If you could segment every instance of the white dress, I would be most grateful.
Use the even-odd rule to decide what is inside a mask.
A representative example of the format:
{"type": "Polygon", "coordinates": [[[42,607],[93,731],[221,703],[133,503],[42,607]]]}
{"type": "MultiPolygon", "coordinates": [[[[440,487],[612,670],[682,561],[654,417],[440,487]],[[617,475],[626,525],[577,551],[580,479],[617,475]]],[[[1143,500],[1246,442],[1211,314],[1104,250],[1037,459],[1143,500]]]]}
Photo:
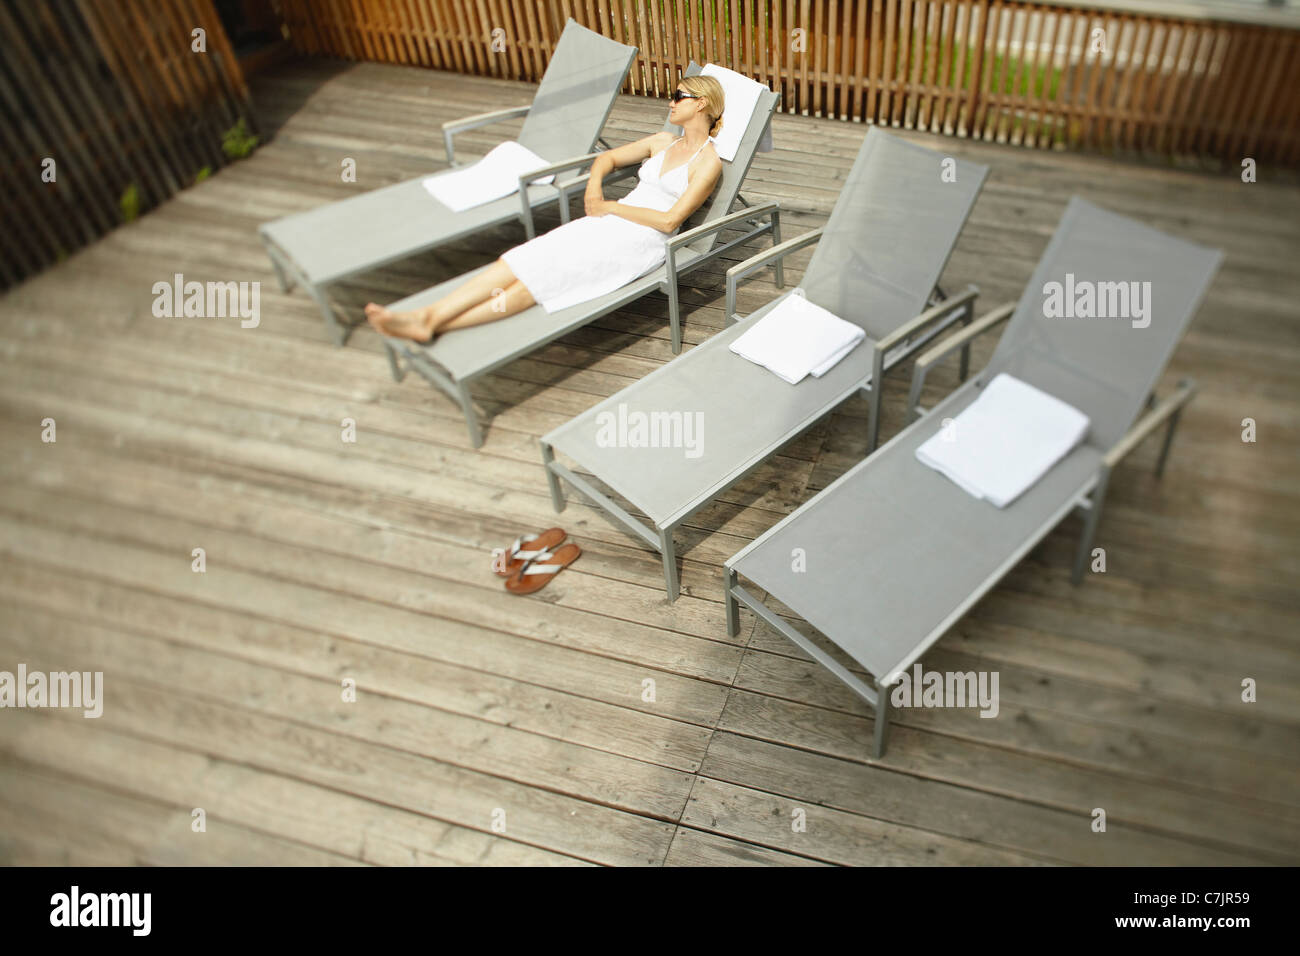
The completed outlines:
{"type": "MultiPolygon", "coordinates": [[[[660,265],[666,258],[665,244],[671,234],[611,214],[600,216],[583,216],[505,252],[501,257],[546,312],[551,313],[614,291],[660,265]]],[[[662,211],[668,211],[688,188],[688,167],[708,142],[712,142],[711,136],[688,161],[660,176],[666,149],[643,162],[638,172],[639,184],[619,203],[662,211]]]]}

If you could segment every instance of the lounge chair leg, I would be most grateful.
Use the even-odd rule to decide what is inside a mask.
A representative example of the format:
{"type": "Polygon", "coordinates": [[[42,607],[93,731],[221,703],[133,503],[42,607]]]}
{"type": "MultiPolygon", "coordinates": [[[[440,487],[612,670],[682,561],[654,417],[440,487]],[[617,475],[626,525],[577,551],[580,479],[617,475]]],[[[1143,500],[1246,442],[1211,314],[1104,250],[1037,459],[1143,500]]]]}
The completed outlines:
{"type": "MultiPolygon", "coordinates": [[[[960,359],[959,380],[964,383],[968,377],[970,360],[970,345],[968,341],[961,349],[960,359]]],[[[969,301],[963,309],[963,313],[960,323],[964,330],[974,319],[974,303],[969,301]]]]}
{"type": "Polygon", "coordinates": [[[458,396],[467,425],[473,448],[480,448],[483,443],[483,436],[467,385],[463,382],[456,382],[456,388],[458,396]]]}
{"type": "Polygon", "coordinates": [[[891,712],[890,693],[890,688],[876,680],[877,700],[875,710],[875,723],[873,737],[873,758],[878,759],[883,757],[887,742],[891,712]]]}
{"type": "Polygon", "coordinates": [[[680,354],[682,339],[678,289],[675,275],[668,282],[668,291],[670,320],[671,346],[673,354],[680,354]]]}
{"type": "Polygon", "coordinates": [[[1181,412],[1181,407],[1171,414],[1167,427],[1165,436],[1155,470],[1156,477],[1161,478],[1163,474],[1181,412]]]}
{"type": "Polygon", "coordinates": [[[548,444],[541,441],[542,456],[554,510],[558,513],[564,511],[566,504],[559,478],[551,469],[550,465],[554,462],[554,449],[548,444]]]}
{"type": "Polygon", "coordinates": [[[868,430],[867,441],[867,454],[873,452],[877,445],[883,377],[883,353],[876,347],[873,357],[873,369],[870,387],[868,430]]]}
{"type": "Polygon", "coordinates": [[[395,381],[401,382],[404,378],[405,372],[400,365],[396,348],[385,340],[384,344],[391,372],[395,381]]]}
{"type": "Polygon", "coordinates": [[[268,245],[267,253],[278,281],[281,292],[289,292],[292,288],[293,282],[283,264],[271,250],[268,245]]]}
{"type": "Polygon", "coordinates": [[[734,568],[726,567],[724,571],[724,597],[727,633],[734,638],[739,632],[739,603],[733,595],[732,589],[737,585],[737,576],[734,568]]]}
{"type": "Polygon", "coordinates": [[[327,328],[336,345],[342,347],[346,343],[347,331],[339,321],[335,314],[325,289],[319,286],[312,286],[308,288],[308,292],[317,303],[325,320],[327,328]]]}
{"type": "MultiPolygon", "coordinates": [[[[779,209],[774,209],[771,214],[771,228],[774,247],[782,242],[781,235],[779,209]]],[[[784,267],[784,258],[778,258],[774,266],[775,276],[775,284],[778,289],[785,288],[784,267]]]]}
{"type": "Polygon", "coordinates": [[[1081,532],[1072,573],[1072,584],[1077,585],[1081,582],[1084,571],[1089,564],[1095,533],[1098,526],[1109,477],[1109,469],[1103,465],[1099,471],[1097,483],[1091,495],[1090,505],[1084,520],[1084,526],[1081,532]]]}
{"type": "Polygon", "coordinates": [[[668,598],[670,602],[675,602],[679,594],[679,586],[674,546],[671,528],[660,529],[660,548],[662,555],[665,580],[668,598]]]}

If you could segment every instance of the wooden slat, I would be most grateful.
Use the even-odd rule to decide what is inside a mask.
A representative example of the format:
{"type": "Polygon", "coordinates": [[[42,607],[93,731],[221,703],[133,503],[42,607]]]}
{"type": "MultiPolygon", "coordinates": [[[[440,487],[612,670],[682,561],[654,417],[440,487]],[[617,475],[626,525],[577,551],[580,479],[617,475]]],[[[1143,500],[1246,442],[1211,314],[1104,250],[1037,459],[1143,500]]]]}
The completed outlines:
{"type": "Polygon", "coordinates": [[[882,4],[887,4],[890,0],[871,0],[871,48],[869,66],[869,83],[867,93],[866,120],[872,123],[880,122],[880,116],[877,105],[883,101],[880,97],[883,81],[884,70],[882,48],[887,49],[889,45],[884,36],[884,26],[882,16],[882,4]]]}
{"type": "Polygon", "coordinates": [[[1032,44],[1036,51],[1039,46],[1042,23],[1041,17],[1035,15],[1035,9],[1031,7],[1025,10],[1019,37],[1021,46],[1014,75],[1012,81],[1012,92],[1020,106],[1018,117],[1009,117],[1009,129],[1000,135],[1000,141],[1022,146],[1029,123],[1029,108],[1033,100],[1032,92],[1033,80],[1033,62],[1027,47],[1032,44]],[[1026,86],[1026,66],[1027,62],[1029,67],[1026,86]],[[1019,92],[1024,88],[1024,93],[1019,92]]]}
{"type": "Polygon", "coordinates": [[[1198,137],[1195,149],[1205,148],[1218,155],[1233,155],[1229,148],[1247,127],[1247,117],[1252,107],[1267,95],[1267,91],[1260,81],[1260,65],[1269,62],[1263,58],[1269,31],[1262,29],[1253,29],[1247,33],[1246,41],[1243,45],[1243,63],[1238,65],[1237,76],[1252,76],[1250,81],[1240,80],[1234,89],[1229,89],[1217,110],[1221,118],[1216,127],[1214,137],[1204,140],[1206,147],[1200,147],[1202,140],[1198,137]]]}
{"type": "MultiPolygon", "coordinates": [[[[1189,129],[1201,119],[1191,113],[1197,91],[1204,88],[1204,84],[1197,82],[1197,63],[1207,56],[1215,42],[1214,31],[1198,24],[1189,28],[1189,40],[1184,71],[1172,105],[1172,123],[1167,131],[1170,152],[1178,156],[1183,150],[1189,129]]],[[[1238,41],[1229,50],[1229,56],[1240,63],[1243,43],[1238,41]]],[[[1243,35],[1239,40],[1246,40],[1243,35]]]]}
{"type": "Polygon", "coordinates": [[[883,52],[880,79],[881,97],[877,122],[885,126],[892,125],[893,105],[897,98],[895,91],[897,68],[897,59],[902,53],[897,41],[898,33],[898,4],[906,0],[884,0],[885,4],[884,28],[882,35],[883,52]]]}
{"type": "Polygon", "coordinates": [[[852,49],[853,57],[851,74],[854,78],[852,88],[851,102],[846,103],[849,118],[854,121],[861,121],[869,118],[869,109],[864,103],[864,86],[869,80],[867,69],[867,47],[866,26],[869,6],[873,9],[878,5],[874,2],[869,3],[864,0],[862,2],[846,4],[846,19],[845,36],[848,36],[848,14],[851,9],[855,16],[855,44],[845,44],[845,73],[849,74],[849,53],[852,49]]]}

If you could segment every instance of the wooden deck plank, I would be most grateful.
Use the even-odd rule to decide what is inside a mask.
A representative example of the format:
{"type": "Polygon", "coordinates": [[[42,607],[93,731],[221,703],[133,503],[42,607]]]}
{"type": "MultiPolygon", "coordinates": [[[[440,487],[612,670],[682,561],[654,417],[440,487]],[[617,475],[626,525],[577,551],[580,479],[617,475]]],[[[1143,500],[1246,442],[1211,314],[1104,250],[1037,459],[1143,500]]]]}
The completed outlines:
{"type": "Polygon", "coordinates": [[[828,865],[816,861],[688,827],[679,827],[676,833],[665,862],[665,866],[710,866],[714,867],[755,866],[787,866],[816,867],[828,865]]]}
{"type": "Polygon", "coordinates": [[[5,738],[4,747],[12,758],[144,799],[163,799],[180,807],[201,800],[209,819],[226,820],[256,831],[270,832],[351,859],[379,865],[584,865],[580,861],[486,833],[440,822],[425,815],[378,804],[288,777],[100,728],[92,746],[85,746],[84,727],[75,720],[40,719],[30,712],[20,734],[5,738]]]}
{"type": "MultiPolygon", "coordinates": [[[[200,855],[214,865],[243,866],[339,866],[362,865],[354,858],[311,848],[271,833],[261,832],[215,819],[206,822],[203,832],[192,831],[192,808],[167,804],[145,795],[123,796],[43,768],[26,768],[12,765],[0,767],[0,787],[6,803],[35,809],[33,824],[51,834],[88,829],[92,842],[129,847],[133,865],[177,866],[200,855]],[[94,806],[96,813],[85,814],[86,806],[94,806]]],[[[85,865],[78,856],[71,865],[85,865]]]]}

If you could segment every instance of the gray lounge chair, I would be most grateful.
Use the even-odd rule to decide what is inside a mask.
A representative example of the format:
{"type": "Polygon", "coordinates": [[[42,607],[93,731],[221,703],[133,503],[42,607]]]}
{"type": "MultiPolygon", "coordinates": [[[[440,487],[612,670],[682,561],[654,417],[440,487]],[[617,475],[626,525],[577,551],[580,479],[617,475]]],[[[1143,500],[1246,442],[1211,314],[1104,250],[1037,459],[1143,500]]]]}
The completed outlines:
{"type": "MultiPolygon", "coordinates": [[[[453,212],[433,197],[421,184],[428,174],[262,225],[258,230],[284,291],[297,281],[317,302],[336,342],[343,345],[351,326],[340,321],[328,297],[328,287],[336,282],[518,218],[532,237],[531,209],[556,201],[562,194],[557,185],[533,185],[515,194],[460,212],[453,212]]],[[[458,133],[510,119],[525,118],[518,142],[550,162],[569,159],[568,169],[593,161],[592,152],[637,50],[594,33],[571,19],[566,24],[531,105],[495,111],[443,124],[448,163],[455,165],[453,138],[458,133]]]]}
{"type": "Polygon", "coordinates": [[[1076,585],[1088,561],[1110,472],[1133,447],[1167,421],[1167,430],[1156,473],[1162,473],[1179,413],[1195,391],[1192,382],[1182,382],[1174,393],[1134,424],[1171,354],[1218,268],[1222,253],[1174,238],[1074,197],[1017,305],[1002,306],[918,358],[911,403],[913,414],[925,374],[934,363],[1010,316],[1011,320],[987,367],[881,448],[725,563],[725,598],[728,633],[738,633],[738,603],[744,603],[875,707],[874,754],[884,754],[892,684],[1069,513],[1079,509],[1085,520],[1074,567],[1076,585]],[[1021,496],[1002,509],[975,498],[915,458],[915,450],[977,397],[982,387],[1004,371],[1071,404],[1091,418],[1086,438],[1021,496]],[[1045,318],[1044,283],[1063,280],[1067,273],[1092,282],[1150,280],[1153,318],[1142,329],[1123,319],[1045,318]],[[773,612],[769,599],[799,615],[874,677],[872,687],[773,612]],[[791,551],[803,548],[806,572],[792,572],[791,551]],[[739,574],[767,593],[764,600],[737,582],[739,574]]]}
{"type": "Polygon", "coordinates": [[[555,509],[564,509],[560,478],[574,486],[662,556],[666,588],[670,601],[679,593],[673,530],[776,450],[860,389],[870,398],[869,445],[874,448],[879,409],[877,394],[884,374],[955,323],[972,321],[974,288],[927,310],[926,306],[985,179],[987,167],[962,161],[955,164],[956,182],[943,181],[945,156],[874,129],[868,132],[826,226],[762,253],[728,270],[726,312],[734,320],[736,281],[815,241],[818,245],[800,286],[809,300],[866,329],[866,340],[821,378],[808,377],[794,386],[729,350],[730,343],[786,297],[782,295],[756,312],[540,439],[555,509]],[[702,455],[692,458],[671,449],[609,447],[599,427],[606,414],[618,414],[620,408],[655,415],[672,428],[672,413],[702,412],[707,436],[702,455]],[[631,516],[621,505],[555,458],[558,450],[643,512],[650,525],[631,516]]]}
{"type": "MultiPolygon", "coordinates": [[[[779,205],[773,201],[750,206],[738,194],[756,150],[780,98],[778,93],[761,93],[733,162],[724,162],[724,170],[710,202],[686,224],[687,228],[668,240],[665,264],[609,294],[550,314],[537,305],[509,318],[447,333],[428,345],[384,338],[393,375],[399,380],[404,376],[403,362],[460,403],[474,447],[481,447],[483,437],[469,391],[469,383],[563,335],[657,289],[667,294],[673,352],[680,351],[681,337],[677,278],[730,250],[770,232],[775,244],[780,242],[779,205]],[[719,244],[719,233],[734,226],[741,234],[719,244]],[[738,200],[744,207],[732,213],[731,207],[738,200]]],[[[393,310],[417,309],[432,303],[484,270],[479,269],[388,305],[393,310]]],[[[543,175],[563,169],[567,164],[562,163],[530,175],[543,175]]],[[[692,62],[686,72],[688,76],[700,73],[702,68],[692,62]]]]}

